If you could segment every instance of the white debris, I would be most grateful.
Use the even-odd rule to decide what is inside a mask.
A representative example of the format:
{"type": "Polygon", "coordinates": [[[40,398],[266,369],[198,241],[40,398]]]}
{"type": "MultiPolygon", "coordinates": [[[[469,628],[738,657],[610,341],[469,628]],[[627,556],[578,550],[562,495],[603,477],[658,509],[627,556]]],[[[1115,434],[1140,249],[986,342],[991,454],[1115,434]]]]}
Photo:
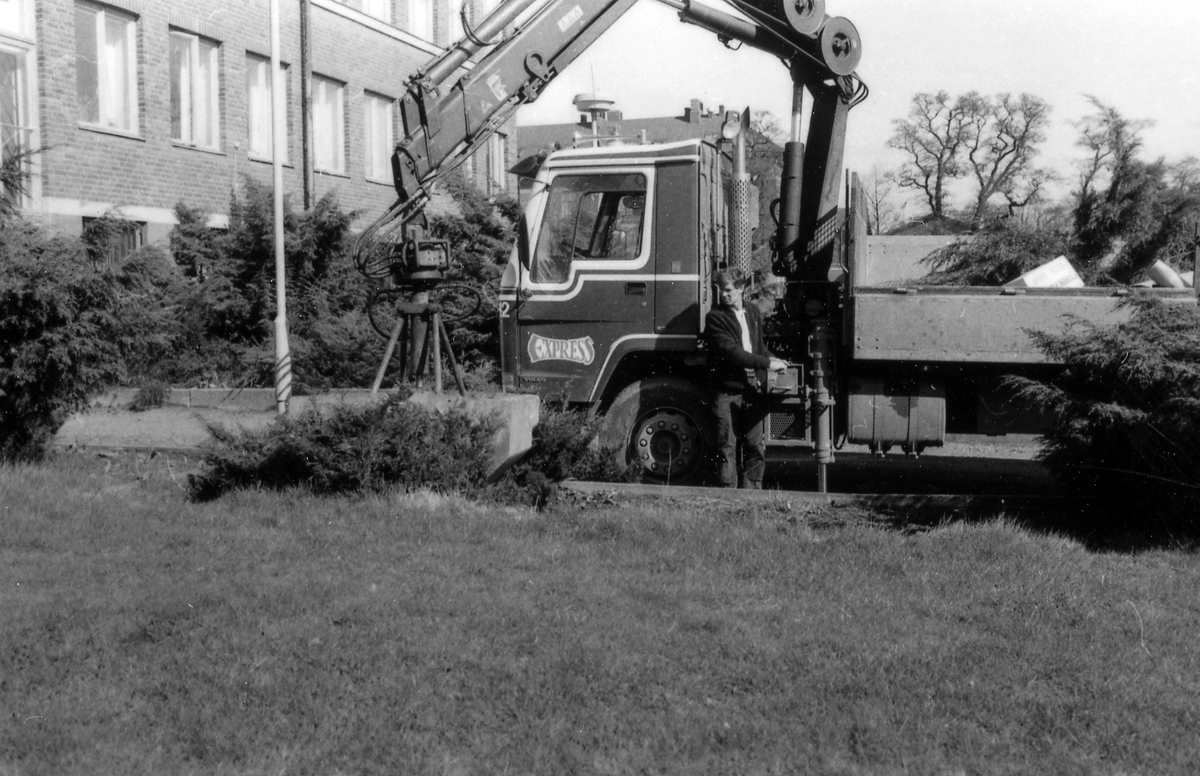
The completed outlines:
{"type": "Polygon", "coordinates": [[[1186,288],[1187,286],[1178,273],[1173,269],[1162,261],[1158,260],[1151,267],[1146,270],[1146,275],[1154,282],[1156,286],[1170,288],[1186,288]]]}
{"type": "Polygon", "coordinates": [[[1006,287],[1050,288],[1081,288],[1086,285],[1065,256],[1060,256],[1055,259],[1040,266],[1005,284],[1006,287]]]}

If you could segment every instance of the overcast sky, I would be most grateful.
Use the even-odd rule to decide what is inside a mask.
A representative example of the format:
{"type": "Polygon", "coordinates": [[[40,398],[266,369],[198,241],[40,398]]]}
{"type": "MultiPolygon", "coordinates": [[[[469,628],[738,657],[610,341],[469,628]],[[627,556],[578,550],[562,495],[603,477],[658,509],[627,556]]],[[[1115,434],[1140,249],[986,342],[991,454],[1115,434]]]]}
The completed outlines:
{"type": "MultiPolygon", "coordinates": [[[[861,33],[864,53],[858,72],[871,89],[870,99],[851,112],[846,167],[864,172],[876,163],[894,167],[900,158],[886,147],[892,120],[906,115],[913,93],[927,91],[1037,94],[1052,105],[1052,124],[1042,163],[1066,174],[1078,155],[1072,124],[1090,111],[1085,95],[1093,95],[1134,119],[1152,119],[1156,124],[1144,132],[1147,153],[1173,160],[1200,153],[1200,3],[1194,0],[1044,0],[1040,3],[984,0],[827,0],[826,13],[848,17],[861,33]]],[[[790,109],[790,86],[785,67],[776,59],[751,49],[727,51],[710,32],[679,22],[675,12],[651,0],[643,0],[552,84],[536,103],[520,109],[518,124],[571,123],[577,115],[570,102],[575,93],[597,91],[614,99],[628,118],[678,115],[694,96],[710,108],[768,110],[785,121],[790,109]]],[[[707,4],[727,9],[719,0],[704,0],[707,4]]]]}

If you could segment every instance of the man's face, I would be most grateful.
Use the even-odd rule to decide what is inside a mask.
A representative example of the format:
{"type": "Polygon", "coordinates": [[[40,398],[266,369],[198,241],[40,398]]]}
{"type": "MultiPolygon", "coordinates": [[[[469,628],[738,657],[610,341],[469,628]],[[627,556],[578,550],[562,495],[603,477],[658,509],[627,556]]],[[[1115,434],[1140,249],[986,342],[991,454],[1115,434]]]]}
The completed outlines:
{"type": "Polygon", "coordinates": [[[737,287],[731,281],[717,287],[720,305],[736,310],[742,309],[743,303],[743,290],[737,287]]]}

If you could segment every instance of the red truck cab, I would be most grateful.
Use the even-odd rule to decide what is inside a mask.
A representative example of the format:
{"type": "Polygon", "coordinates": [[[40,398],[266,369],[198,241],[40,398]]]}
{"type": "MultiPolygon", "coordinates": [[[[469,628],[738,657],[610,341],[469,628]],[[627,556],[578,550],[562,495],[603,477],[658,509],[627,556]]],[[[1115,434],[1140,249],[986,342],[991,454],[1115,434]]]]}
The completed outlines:
{"type": "Polygon", "coordinates": [[[627,424],[642,419],[646,472],[676,479],[701,469],[704,438],[712,436],[703,388],[702,322],[711,304],[710,275],[726,252],[726,221],[719,149],[708,142],[695,140],[660,145],[603,147],[554,152],[541,165],[523,213],[520,238],[500,283],[502,376],[506,390],[537,392],[544,398],[617,416],[632,414],[627,424]],[[654,396],[668,394],[674,398],[655,413],[654,396]]]}

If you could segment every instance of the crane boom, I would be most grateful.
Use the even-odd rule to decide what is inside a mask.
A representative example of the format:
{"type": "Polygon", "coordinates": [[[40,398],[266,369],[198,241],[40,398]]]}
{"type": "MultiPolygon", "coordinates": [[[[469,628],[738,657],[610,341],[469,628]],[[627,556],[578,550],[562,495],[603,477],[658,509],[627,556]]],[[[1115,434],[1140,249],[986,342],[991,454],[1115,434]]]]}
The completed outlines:
{"type": "MultiPolygon", "coordinates": [[[[391,158],[398,202],[359,236],[353,250],[358,269],[372,278],[397,274],[397,266],[422,252],[410,246],[424,238],[423,209],[435,184],[465,161],[511,118],[519,106],[536,100],[547,84],[608,30],[638,0],[549,0],[496,44],[465,76],[450,82],[460,67],[529,9],[537,0],[506,0],[461,41],[408,79],[400,108],[405,133],[391,158]]],[[[792,4],[783,0],[732,0],[749,20],[686,0],[660,0],[679,12],[681,20],[713,31],[725,44],[733,40],[768,52],[788,62],[795,83],[815,95],[801,185],[796,188],[805,201],[782,201],[781,210],[806,212],[794,241],[786,249],[789,253],[810,245],[832,196],[832,208],[836,210],[846,112],[861,84],[852,74],[861,54],[857,33],[847,20],[825,18],[823,0],[792,4]]]]}

